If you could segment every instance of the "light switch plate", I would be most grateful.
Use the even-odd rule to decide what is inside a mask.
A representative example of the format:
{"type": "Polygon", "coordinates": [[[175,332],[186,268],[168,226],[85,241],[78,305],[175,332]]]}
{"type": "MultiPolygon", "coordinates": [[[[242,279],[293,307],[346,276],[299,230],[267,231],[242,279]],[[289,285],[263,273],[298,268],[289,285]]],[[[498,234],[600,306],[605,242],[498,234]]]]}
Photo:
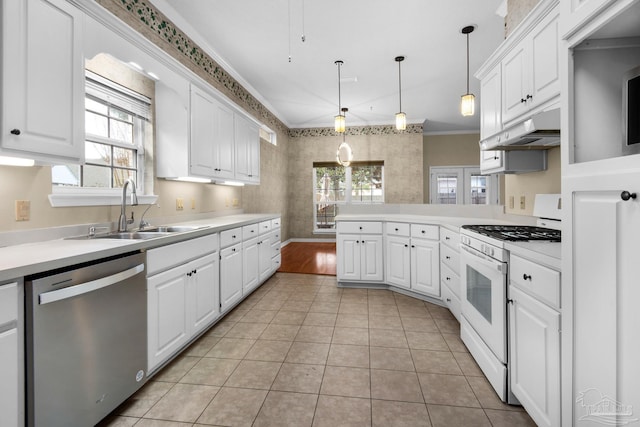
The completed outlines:
{"type": "Polygon", "coordinates": [[[30,200],[15,200],[15,221],[30,221],[30,200]]]}
{"type": "Polygon", "coordinates": [[[182,198],[177,198],[176,201],[176,210],[180,211],[184,209],[184,205],[183,200],[182,198]]]}
{"type": "Polygon", "coordinates": [[[510,209],[514,209],[514,196],[509,196],[509,197],[508,201],[509,200],[508,204],[509,202],[509,207],[510,209]]]}
{"type": "Polygon", "coordinates": [[[520,199],[520,208],[521,210],[525,209],[525,196],[521,196],[520,199]]]}

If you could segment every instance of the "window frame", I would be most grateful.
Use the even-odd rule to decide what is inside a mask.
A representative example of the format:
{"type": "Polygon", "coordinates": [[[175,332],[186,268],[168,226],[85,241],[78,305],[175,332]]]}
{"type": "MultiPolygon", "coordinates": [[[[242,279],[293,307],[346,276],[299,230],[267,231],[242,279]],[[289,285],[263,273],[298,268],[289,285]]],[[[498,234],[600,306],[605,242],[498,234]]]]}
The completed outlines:
{"type": "MultiPolygon", "coordinates": [[[[437,181],[435,178],[439,173],[456,174],[458,179],[457,183],[456,204],[471,204],[471,177],[475,175],[482,175],[479,166],[431,166],[429,169],[429,204],[438,204],[437,191],[437,181]]],[[[494,174],[484,175],[487,179],[487,186],[486,205],[499,205],[499,194],[500,190],[498,176],[494,174]]]]}

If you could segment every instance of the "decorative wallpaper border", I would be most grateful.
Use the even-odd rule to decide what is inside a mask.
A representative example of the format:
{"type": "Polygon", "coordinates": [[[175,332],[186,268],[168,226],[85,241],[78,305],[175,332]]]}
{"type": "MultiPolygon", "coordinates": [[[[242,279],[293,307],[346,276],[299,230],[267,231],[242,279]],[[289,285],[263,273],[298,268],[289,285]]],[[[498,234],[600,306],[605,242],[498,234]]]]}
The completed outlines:
{"type": "MultiPolygon", "coordinates": [[[[349,127],[346,131],[346,135],[350,136],[365,135],[390,135],[413,134],[423,134],[423,124],[408,124],[406,131],[398,131],[394,125],[361,126],[349,127]]],[[[321,137],[338,136],[339,134],[332,127],[328,127],[324,128],[311,128],[289,129],[288,135],[292,138],[303,137],[321,137]]]]}

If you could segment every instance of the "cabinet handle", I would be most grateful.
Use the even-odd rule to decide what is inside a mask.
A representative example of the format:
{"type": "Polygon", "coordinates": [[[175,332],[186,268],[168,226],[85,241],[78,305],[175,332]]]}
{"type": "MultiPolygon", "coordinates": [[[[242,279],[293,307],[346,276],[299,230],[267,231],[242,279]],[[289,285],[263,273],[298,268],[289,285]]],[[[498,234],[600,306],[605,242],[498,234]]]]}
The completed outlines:
{"type": "Polygon", "coordinates": [[[500,158],[498,156],[494,156],[494,160],[498,160],[500,158]]]}
{"type": "Polygon", "coordinates": [[[512,299],[507,299],[507,303],[512,304],[514,303],[514,300],[512,299]]]}
{"type": "Polygon", "coordinates": [[[446,236],[448,237],[445,237],[445,240],[450,240],[450,237],[446,236]]]}
{"type": "Polygon", "coordinates": [[[532,95],[528,94],[527,93],[526,100],[532,99],[533,97],[532,95]]]}
{"type": "Polygon", "coordinates": [[[192,275],[192,272],[188,272],[187,275],[189,277],[193,276],[192,275]]]}
{"type": "Polygon", "coordinates": [[[13,129],[9,132],[13,135],[20,135],[21,133],[22,132],[18,129],[13,129]]]}
{"type": "Polygon", "coordinates": [[[450,298],[446,298],[447,303],[448,302],[451,302],[451,299],[450,298]]]}
{"type": "Polygon", "coordinates": [[[522,98],[521,98],[520,102],[522,103],[526,103],[526,99],[522,98]]]}
{"type": "Polygon", "coordinates": [[[449,260],[452,258],[449,256],[444,257],[448,260],[449,260]]]}
{"type": "Polygon", "coordinates": [[[637,196],[636,193],[630,193],[630,192],[625,190],[624,192],[623,190],[620,196],[623,201],[627,201],[631,199],[636,199],[637,196]]]}
{"type": "Polygon", "coordinates": [[[197,274],[197,270],[195,268],[192,272],[193,274],[197,274]]]}
{"type": "Polygon", "coordinates": [[[523,275],[523,279],[526,280],[532,280],[532,276],[531,275],[527,275],[526,273],[524,274],[523,275]]]}
{"type": "Polygon", "coordinates": [[[452,279],[450,277],[446,277],[446,280],[449,281],[452,279]]]}

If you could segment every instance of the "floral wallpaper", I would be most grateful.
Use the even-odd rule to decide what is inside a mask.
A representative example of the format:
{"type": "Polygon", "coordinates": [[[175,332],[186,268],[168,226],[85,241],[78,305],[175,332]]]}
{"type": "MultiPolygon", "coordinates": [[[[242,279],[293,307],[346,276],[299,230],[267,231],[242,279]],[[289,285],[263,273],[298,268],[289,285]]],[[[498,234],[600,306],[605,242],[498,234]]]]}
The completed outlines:
{"type": "MultiPolygon", "coordinates": [[[[345,133],[347,136],[366,135],[387,135],[410,134],[423,134],[423,128],[422,124],[408,124],[405,131],[397,131],[394,125],[362,126],[348,127],[345,133]]],[[[291,129],[289,131],[289,137],[319,137],[336,136],[339,134],[332,128],[327,127],[323,128],[291,129]]]]}

